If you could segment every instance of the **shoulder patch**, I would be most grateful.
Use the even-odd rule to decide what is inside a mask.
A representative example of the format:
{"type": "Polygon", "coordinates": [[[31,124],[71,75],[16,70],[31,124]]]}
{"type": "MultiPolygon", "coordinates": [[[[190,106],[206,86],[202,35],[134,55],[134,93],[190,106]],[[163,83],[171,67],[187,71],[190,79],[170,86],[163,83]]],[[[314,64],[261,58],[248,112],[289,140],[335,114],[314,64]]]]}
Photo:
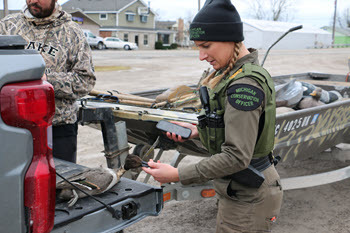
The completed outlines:
{"type": "Polygon", "coordinates": [[[227,95],[228,101],[230,105],[239,110],[247,111],[251,111],[256,109],[261,105],[263,100],[264,100],[265,95],[263,91],[256,87],[248,84],[236,84],[231,86],[230,86],[227,91],[227,95]]]}

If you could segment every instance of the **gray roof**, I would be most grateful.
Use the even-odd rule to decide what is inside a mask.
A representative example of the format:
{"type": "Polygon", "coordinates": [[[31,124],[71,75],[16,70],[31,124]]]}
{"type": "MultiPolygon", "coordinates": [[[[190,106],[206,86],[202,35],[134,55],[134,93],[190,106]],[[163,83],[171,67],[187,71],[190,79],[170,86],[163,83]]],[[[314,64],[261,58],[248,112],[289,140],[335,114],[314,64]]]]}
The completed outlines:
{"type": "Polygon", "coordinates": [[[178,22],[174,21],[156,21],[155,26],[157,27],[155,28],[164,29],[171,29],[173,26],[174,25],[178,22]]]}
{"type": "Polygon", "coordinates": [[[134,27],[116,26],[102,26],[100,29],[100,31],[107,30],[119,30],[117,29],[124,30],[136,30],[151,31],[155,32],[168,34],[172,33],[176,33],[177,32],[173,30],[169,30],[160,28],[150,28],[134,27]]]}
{"type": "Polygon", "coordinates": [[[117,26],[103,26],[99,29],[103,31],[103,29],[113,29],[117,30],[118,29],[133,30],[137,30],[152,31],[157,31],[157,30],[153,28],[149,28],[135,27],[118,26],[117,26]]]}
{"type": "MultiPolygon", "coordinates": [[[[282,33],[288,31],[290,28],[295,27],[301,25],[298,23],[289,22],[275,21],[262,20],[252,19],[248,19],[242,18],[242,22],[245,24],[255,28],[261,31],[274,32],[278,32],[282,33]]],[[[304,33],[323,34],[329,34],[328,32],[317,27],[309,26],[304,24],[302,29],[295,32],[293,33],[304,33]]]]}
{"type": "Polygon", "coordinates": [[[80,9],[85,12],[86,11],[118,11],[126,6],[131,3],[135,1],[136,0],[70,0],[63,4],[62,5],[63,9],[67,11],[71,11],[75,9],[80,9]]]}

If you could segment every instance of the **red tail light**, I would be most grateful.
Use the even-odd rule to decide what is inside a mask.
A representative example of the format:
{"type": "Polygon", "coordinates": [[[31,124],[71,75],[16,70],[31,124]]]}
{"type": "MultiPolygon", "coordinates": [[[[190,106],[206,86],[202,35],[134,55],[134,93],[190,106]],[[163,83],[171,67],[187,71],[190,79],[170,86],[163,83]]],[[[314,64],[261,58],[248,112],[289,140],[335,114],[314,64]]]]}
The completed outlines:
{"type": "Polygon", "coordinates": [[[55,111],[53,87],[49,83],[38,80],[27,82],[10,84],[6,85],[1,89],[0,96],[0,101],[1,117],[6,124],[11,126],[28,129],[31,133],[33,138],[33,158],[25,176],[24,187],[24,200],[25,206],[29,208],[30,212],[30,220],[29,218],[31,232],[38,233],[50,232],[53,228],[54,220],[55,196],[55,188],[56,178],[51,146],[50,145],[52,136],[51,132],[52,120],[55,111]]]}

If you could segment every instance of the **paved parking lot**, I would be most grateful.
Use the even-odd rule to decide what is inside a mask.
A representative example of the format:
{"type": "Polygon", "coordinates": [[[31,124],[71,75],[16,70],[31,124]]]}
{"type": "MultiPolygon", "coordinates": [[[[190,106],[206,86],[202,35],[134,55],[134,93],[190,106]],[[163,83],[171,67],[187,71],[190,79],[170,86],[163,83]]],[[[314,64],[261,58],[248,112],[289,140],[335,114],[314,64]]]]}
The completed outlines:
{"type": "MultiPolygon", "coordinates": [[[[96,66],[127,66],[131,69],[111,72],[97,72],[97,79],[96,89],[100,89],[105,90],[113,88],[125,92],[132,92],[140,90],[150,90],[156,88],[163,88],[170,87],[177,84],[193,84],[197,82],[203,71],[209,67],[205,61],[199,61],[197,50],[138,50],[134,51],[112,50],[93,50],[93,61],[96,66]]],[[[272,49],[265,62],[265,66],[272,75],[292,74],[316,71],[320,72],[340,74],[348,72],[347,60],[350,55],[350,48],[345,49],[304,50],[282,50],[275,51],[272,49]]],[[[266,51],[259,51],[259,58],[261,62],[266,51]]]]}

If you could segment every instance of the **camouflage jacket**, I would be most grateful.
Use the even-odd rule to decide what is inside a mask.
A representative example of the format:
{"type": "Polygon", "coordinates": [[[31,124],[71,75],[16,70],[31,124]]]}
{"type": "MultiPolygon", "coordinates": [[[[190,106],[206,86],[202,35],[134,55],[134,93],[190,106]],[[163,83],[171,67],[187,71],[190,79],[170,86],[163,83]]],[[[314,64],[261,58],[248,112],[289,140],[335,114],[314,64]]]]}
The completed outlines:
{"type": "Polygon", "coordinates": [[[31,49],[38,50],[41,54],[46,64],[46,71],[47,81],[53,85],[55,93],[55,100],[56,110],[52,125],[72,124],[76,122],[77,116],[78,106],[76,102],[77,99],[86,95],[91,91],[95,84],[96,79],[92,62],[91,51],[86,39],[79,25],[72,21],[72,16],[61,10],[60,6],[56,3],[56,8],[53,14],[47,18],[41,19],[35,18],[31,15],[26,7],[20,13],[9,15],[0,21],[0,34],[7,35],[21,35],[28,43],[26,49],[31,49]]]}

